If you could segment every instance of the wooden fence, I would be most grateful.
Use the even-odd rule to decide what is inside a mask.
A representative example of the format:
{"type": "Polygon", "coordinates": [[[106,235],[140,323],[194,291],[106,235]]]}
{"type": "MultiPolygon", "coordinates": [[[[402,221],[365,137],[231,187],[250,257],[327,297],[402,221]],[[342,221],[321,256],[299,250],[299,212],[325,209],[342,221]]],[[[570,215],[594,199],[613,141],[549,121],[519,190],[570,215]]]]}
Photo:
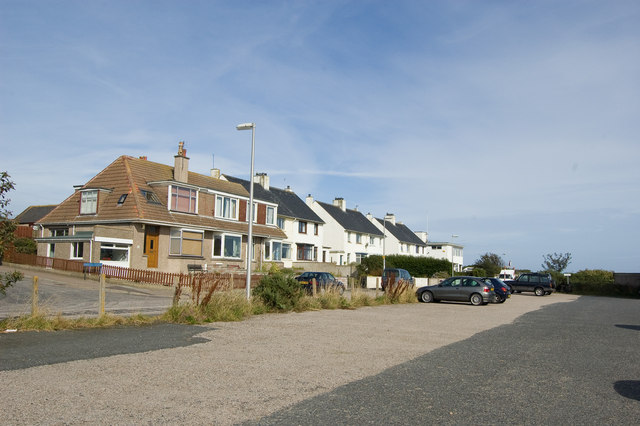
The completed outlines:
{"type": "MultiPolygon", "coordinates": [[[[104,265],[99,268],[95,267],[84,268],[85,262],[77,260],[69,260],[45,257],[29,254],[19,253],[12,249],[5,250],[4,259],[8,262],[59,270],[97,275],[104,273],[107,278],[167,286],[194,287],[197,283],[210,282],[215,277],[224,281],[227,288],[246,288],[246,274],[242,273],[220,272],[211,271],[207,273],[171,273],[149,270],[136,269],[104,265]]],[[[251,274],[251,286],[255,287],[263,275],[259,274],[251,274]]]]}

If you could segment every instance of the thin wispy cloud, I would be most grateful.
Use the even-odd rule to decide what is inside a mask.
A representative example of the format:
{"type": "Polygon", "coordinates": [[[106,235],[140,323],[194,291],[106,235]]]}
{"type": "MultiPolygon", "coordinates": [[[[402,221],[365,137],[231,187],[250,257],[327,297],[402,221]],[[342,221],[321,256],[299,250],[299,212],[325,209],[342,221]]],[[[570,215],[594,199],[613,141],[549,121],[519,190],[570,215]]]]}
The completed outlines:
{"type": "Polygon", "coordinates": [[[308,193],[323,202],[344,196],[349,206],[379,216],[391,211],[414,230],[427,230],[437,240],[448,240],[454,233],[465,247],[465,262],[472,263],[482,252],[507,250],[516,266],[536,269],[543,253],[573,250],[574,268],[638,269],[640,251],[629,242],[639,238],[640,172],[635,163],[640,156],[638,115],[640,111],[640,4],[634,1],[592,2],[508,2],[442,1],[432,2],[282,1],[261,3],[188,1],[100,2],[8,2],[0,2],[0,136],[4,153],[0,165],[17,183],[11,206],[16,213],[29,205],[61,202],[75,184],[83,183],[120,155],[146,155],[150,160],[170,165],[179,140],[185,140],[192,170],[207,174],[214,166],[231,175],[248,178],[249,134],[235,130],[236,123],[256,122],[256,170],[270,174],[273,186],[291,186],[303,199],[308,193]],[[602,246],[612,246],[632,256],[603,255],[602,246]]]}

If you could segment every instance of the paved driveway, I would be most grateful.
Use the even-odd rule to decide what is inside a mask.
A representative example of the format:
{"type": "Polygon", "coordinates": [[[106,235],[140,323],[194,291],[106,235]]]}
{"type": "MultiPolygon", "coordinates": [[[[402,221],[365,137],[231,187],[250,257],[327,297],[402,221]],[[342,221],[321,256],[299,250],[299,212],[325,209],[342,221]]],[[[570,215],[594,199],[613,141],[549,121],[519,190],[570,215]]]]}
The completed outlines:
{"type": "MultiPolygon", "coordinates": [[[[0,273],[18,270],[24,273],[25,278],[8,289],[6,296],[0,296],[0,319],[31,313],[31,301],[34,276],[38,276],[38,287],[39,309],[49,314],[54,315],[60,313],[66,316],[94,316],[98,314],[99,302],[99,283],[94,276],[85,280],[76,274],[64,274],[39,268],[32,268],[17,266],[8,266],[6,263],[0,267],[0,273]]],[[[105,311],[114,314],[130,314],[134,313],[155,314],[163,313],[171,306],[173,294],[173,288],[160,286],[144,285],[125,285],[114,280],[106,283],[106,296],[105,311]]]]}

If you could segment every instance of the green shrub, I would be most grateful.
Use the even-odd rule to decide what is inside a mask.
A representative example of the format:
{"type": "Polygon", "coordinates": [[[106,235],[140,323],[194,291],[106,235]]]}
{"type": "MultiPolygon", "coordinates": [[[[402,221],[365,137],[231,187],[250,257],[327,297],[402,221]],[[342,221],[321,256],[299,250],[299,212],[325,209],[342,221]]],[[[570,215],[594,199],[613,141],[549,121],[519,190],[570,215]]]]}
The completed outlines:
{"type": "Polygon", "coordinates": [[[37,244],[33,239],[29,238],[21,237],[23,238],[18,238],[13,242],[16,252],[20,253],[31,254],[37,254],[37,244]]]}
{"type": "Polygon", "coordinates": [[[612,296],[617,294],[614,288],[614,279],[612,271],[600,270],[590,270],[583,270],[571,275],[570,282],[573,292],[591,295],[608,295],[612,296]]]}
{"type": "Polygon", "coordinates": [[[299,282],[295,280],[292,274],[287,274],[280,272],[276,272],[263,276],[259,284],[254,290],[254,295],[262,300],[267,307],[278,311],[289,311],[293,310],[297,303],[304,295],[302,287],[299,282]]]}
{"type": "MultiPolygon", "coordinates": [[[[425,257],[419,257],[404,255],[390,255],[386,257],[385,267],[390,268],[398,268],[405,269],[414,277],[430,277],[440,271],[452,271],[452,264],[448,260],[425,257]]],[[[362,259],[361,263],[358,267],[358,272],[365,275],[381,276],[383,267],[382,256],[378,255],[372,255],[362,259]]]]}

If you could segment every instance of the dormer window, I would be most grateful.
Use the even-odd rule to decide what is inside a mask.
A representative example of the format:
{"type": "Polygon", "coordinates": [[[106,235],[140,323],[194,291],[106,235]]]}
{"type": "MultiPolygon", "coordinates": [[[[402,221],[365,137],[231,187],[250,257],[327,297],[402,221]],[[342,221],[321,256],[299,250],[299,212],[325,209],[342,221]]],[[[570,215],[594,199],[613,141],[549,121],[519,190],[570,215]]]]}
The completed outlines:
{"type": "Polygon", "coordinates": [[[197,213],[197,191],[193,189],[175,186],[171,186],[171,210],[187,213],[197,213]]]}
{"type": "Polygon", "coordinates": [[[98,190],[89,190],[81,192],[80,214],[96,214],[97,212],[98,190]]]}

